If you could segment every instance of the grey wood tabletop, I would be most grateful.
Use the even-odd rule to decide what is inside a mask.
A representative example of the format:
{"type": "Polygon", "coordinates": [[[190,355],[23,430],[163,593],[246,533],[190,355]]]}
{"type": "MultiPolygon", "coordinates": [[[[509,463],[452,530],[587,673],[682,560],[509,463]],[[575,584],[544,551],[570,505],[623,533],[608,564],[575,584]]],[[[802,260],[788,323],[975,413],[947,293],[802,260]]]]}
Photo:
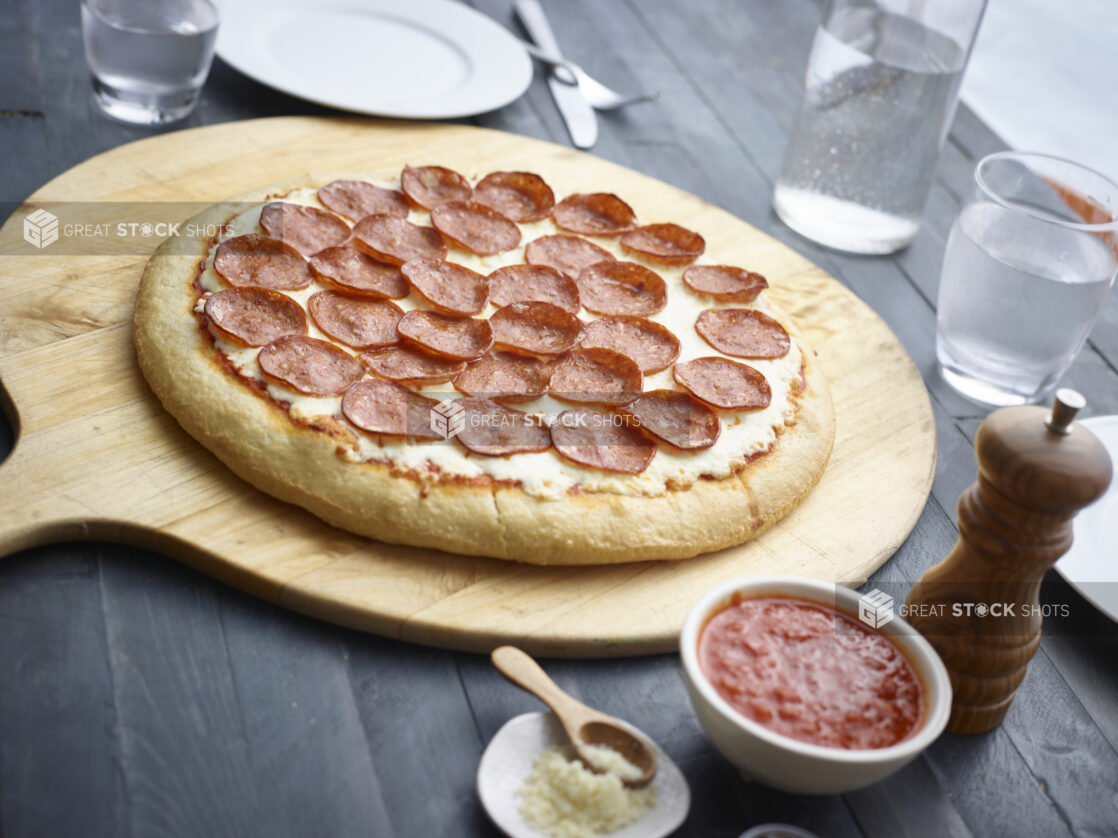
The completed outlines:
{"type": "MultiPolygon", "coordinates": [[[[475,772],[482,749],[506,719],[541,705],[503,680],[484,657],[415,646],[334,627],[255,600],[154,553],[111,544],[67,542],[0,559],[0,832],[1,836],[495,836],[475,793],[475,772]]],[[[592,152],[696,193],[785,242],[844,282],[888,321],[925,377],[937,420],[939,459],[932,495],[911,537],[869,583],[904,590],[955,542],[955,501],[975,476],[972,437],[985,412],[952,392],[936,375],[934,359],[934,305],[945,238],[977,159],[1004,146],[965,106],[959,108],[915,243],[894,257],[856,257],[821,249],[792,233],[774,217],[769,204],[820,9],[814,0],[551,0],[545,6],[567,56],[617,90],[661,90],[659,101],[600,116],[601,138],[592,152]]],[[[783,820],[825,836],[1118,836],[1118,628],[1052,573],[1041,590],[1044,603],[1067,605],[1068,617],[1050,626],[1003,726],[985,736],[943,736],[902,772],[868,789],[839,796],[799,798],[746,782],[713,750],[691,711],[676,655],[597,661],[544,661],[548,670],[568,692],[647,731],[684,770],[694,797],[681,836],[734,836],[759,823],[783,820]]],[[[0,5],[0,202],[19,202],[51,177],[103,150],[154,133],[108,121],[91,103],[76,0],[1,0],[0,5]]],[[[177,128],[269,115],[334,113],[264,87],[216,60],[197,112],[177,128]]],[[[1088,395],[1090,415],[1118,413],[1118,301],[1111,295],[1094,334],[1064,381],[1088,395]]],[[[538,76],[523,99],[469,122],[566,144],[568,139],[543,80],[538,76]]],[[[508,0],[472,0],[475,7],[517,32],[508,0]]],[[[0,451],[11,449],[11,427],[0,432],[0,451]]]]}

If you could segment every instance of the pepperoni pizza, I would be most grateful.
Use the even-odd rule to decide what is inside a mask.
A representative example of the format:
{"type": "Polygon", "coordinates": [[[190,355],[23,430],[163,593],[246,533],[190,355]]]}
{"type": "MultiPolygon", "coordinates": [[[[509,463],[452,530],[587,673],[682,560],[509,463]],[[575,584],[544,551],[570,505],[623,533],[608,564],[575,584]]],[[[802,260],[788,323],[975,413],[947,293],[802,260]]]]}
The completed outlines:
{"type": "Polygon", "coordinates": [[[406,167],[398,177],[292,182],[215,206],[185,226],[193,234],[165,242],[145,269],[137,300],[134,337],[141,366],[155,393],[183,427],[249,482],[277,497],[300,505],[333,524],[380,540],[542,564],[589,564],[688,557],[750,540],[795,507],[816,484],[830,453],[834,431],[832,404],[816,358],[787,316],[768,298],[766,278],[707,253],[703,233],[664,219],[643,219],[623,198],[606,192],[570,194],[557,200],[550,185],[532,172],[494,172],[473,180],[441,166],[406,167]]]}

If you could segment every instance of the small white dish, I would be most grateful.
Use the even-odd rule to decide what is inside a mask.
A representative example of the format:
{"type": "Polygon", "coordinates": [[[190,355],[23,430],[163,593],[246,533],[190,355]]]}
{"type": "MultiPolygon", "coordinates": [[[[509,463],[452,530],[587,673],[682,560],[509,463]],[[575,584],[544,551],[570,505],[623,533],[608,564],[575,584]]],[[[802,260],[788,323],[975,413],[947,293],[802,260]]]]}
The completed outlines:
{"type": "Polygon", "coordinates": [[[747,598],[753,596],[784,596],[812,600],[832,606],[858,620],[859,594],[851,589],[803,577],[769,576],[729,582],[707,592],[688,614],[681,635],[681,660],[696,716],[716,748],[747,777],[779,790],[803,794],[832,794],[855,790],[881,780],[910,762],[938,737],[945,727],[951,711],[952,693],[949,676],[937,653],[917,631],[898,617],[878,629],[902,649],[916,669],[925,691],[928,706],[927,719],[912,737],[886,748],[853,750],[819,746],[780,735],[736,712],[718,693],[703,674],[698,659],[698,638],[709,617],[728,604],[736,592],[747,598]]]}
{"type": "MultiPolygon", "coordinates": [[[[1073,522],[1074,535],[1071,549],[1056,563],[1056,569],[1072,587],[1097,608],[1118,623],[1118,474],[1103,497],[1079,513],[1073,522]]],[[[1118,416],[1111,415],[1084,419],[1079,422],[1099,439],[1107,450],[1114,466],[1118,469],[1118,416]]]]}
{"type": "MultiPolygon", "coordinates": [[[[528,775],[537,756],[552,745],[567,744],[567,739],[557,718],[551,712],[533,712],[514,717],[498,731],[488,745],[480,760],[477,778],[477,789],[483,805],[493,822],[511,838],[541,838],[541,833],[525,824],[520,814],[516,792],[528,775]]],[[[610,833],[610,838],[661,838],[673,832],[686,818],[690,804],[690,789],[681,771],[654,742],[658,770],[652,784],[656,791],[657,803],[637,821],[618,831],[610,833]]],[[[624,725],[640,735],[645,734],[630,725],[624,725]]]]}
{"type": "Polygon", "coordinates": [[[521,43],[499,24],[464,4],[447,0],[315,0],[219,0],[220,22],[216,49],[221,58],[238,70],[268,86],[315,103],[366,114],[417,119],[455,118],[491,111],[519,98],[531,82],[533,66],[521,43]]]}

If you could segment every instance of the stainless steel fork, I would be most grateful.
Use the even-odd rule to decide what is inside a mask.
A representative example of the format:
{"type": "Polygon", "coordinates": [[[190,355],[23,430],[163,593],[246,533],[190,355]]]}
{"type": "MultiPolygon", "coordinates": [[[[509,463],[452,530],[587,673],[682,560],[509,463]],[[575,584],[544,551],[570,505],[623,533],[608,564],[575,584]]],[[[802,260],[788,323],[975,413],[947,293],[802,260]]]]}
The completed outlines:
{"type": "Polygon", "coordinates": [[[565,83],[577,85],[581,94],[591,106],[598,110],[613,110],[637,103],[654,100],[659,97],[659,91],[646,93],[627,95],[619,93],[607,87],[589,75],[578,65],[571,61],[553,56],[531,43],[522,42],[525,49],[532,57],[544,63],[556,68],[555,76],[565,83]]]}

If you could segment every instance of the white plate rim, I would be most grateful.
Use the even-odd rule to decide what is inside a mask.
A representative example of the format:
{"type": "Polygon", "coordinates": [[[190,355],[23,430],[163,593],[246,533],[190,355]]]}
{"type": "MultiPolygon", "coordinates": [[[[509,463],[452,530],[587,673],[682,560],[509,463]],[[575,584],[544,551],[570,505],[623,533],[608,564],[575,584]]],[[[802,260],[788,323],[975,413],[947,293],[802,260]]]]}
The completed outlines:
{"type": "MultiPolygon", "coordinates": [[[[658,803],[636,822],[610,835],[618,838],[662,838],[671,834],[684,822],[690,809],[690,788],[680,769],[652,739],[635,727],[622,721],[621,725],[651,741],[657,757],[658,772],[652,783],[657,789],[658,803]],[[669,812],[660,809],[664,798],[662,791],[670,786],[678,801],[675,809],[669,812]],[[648,816],[658,812],[664,819],[650,831],[641,831],[648,816]]],[[[539,733],[547,738],[544,747],[567,742],[557,719],[552,712],[538,711],[519,715],[507,720],[488,743],[479,762],[476,785],[480,800],[491,821],[510,838],[542,838],[542,834],[523,823],[515,806],[509,807],[492,798],[485,777],[496,751],[495,745],[516,728],[530,725],[540,729],[539,733]],[[513,814],[510,818],[503,817],[510,809],[513,814]]],[[[538,752],[531,755],[528,765],[535,760],[538,752]]]]}
{"type": "MultiPolygon", "coordinates": [[[[436,29],[473,59],[500,60],[506,64],[500,76],[508,83],[498,94],[459,96],[465,102],[461,107],[423,105],[421,101],[413,106],[400,107],[368,101],[362,102],[348,96],[334,97],[327,91],[315,90],[313,81],[306,87],[268,78],[268,67],[261,67],[255,51],[230,38],[241,29],[239,23],[253,17],[251,9],[259,9],[262,15],[305,7],[296,0],[217,0],[220,18],[216,48],[218,56],[237,71],[275,90],[324,106],[375,116],[412,119],[450,119],[470,116],[495,110],[520,98],[530,85],[533,75],[533,65],[520,41],[497,22],[467,5],[449,0],[407,0],[406,4],[387,0],[361,0],[362,12],[390,11],[393,17],[409,19],[426,28],[436,29]],[[484,31],[486,35],[484,51],[471,43],[454,38],[456,25],[464,24],[484,31]]],[[[336,0],[336,5],[342,7],[355,5],[344,0],[336,0]]]]}
{"type": "MultiPolygon", "coordinates": [[[[1096,515],[1100,515],[1106,501],[1118,491],[1118,478],[1115,478],[1103,498],[1081,511],[1073,521],[1074,536],[1072,546],[1056,564],[1055,569],[1066,582],[1094,607],[1113,621],[1118,622],[1118,601],[1112,603],[1101,599],[1091,592],[1092,581],[1076,577],[1076,572],[1084,561],[1092,561],[1081,556],[1088,550],[1079,537],[1083,528],[1090,525],[1096,515]]],[[[1079,420],[1079,424],[1092,431],[1108,451],[1113,464],[1118,464],[1118,415],[1102,415],[1079,420]]]]}

